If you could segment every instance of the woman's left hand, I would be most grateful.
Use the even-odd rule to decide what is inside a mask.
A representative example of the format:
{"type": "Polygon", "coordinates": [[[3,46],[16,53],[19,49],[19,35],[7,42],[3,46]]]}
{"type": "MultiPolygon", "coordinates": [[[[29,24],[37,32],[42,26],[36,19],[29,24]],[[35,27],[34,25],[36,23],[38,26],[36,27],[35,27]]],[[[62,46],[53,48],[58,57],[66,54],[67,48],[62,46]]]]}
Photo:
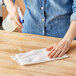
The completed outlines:
{"type": "Polygon", "coordinates": [[[49,58],[55,58],[63,56],[69,49],[70,47],[71,41],[68,40],[63,38],[59,43],[55,44],[45,50],[50,51],[50,53],[48,55],[49,58]]]}

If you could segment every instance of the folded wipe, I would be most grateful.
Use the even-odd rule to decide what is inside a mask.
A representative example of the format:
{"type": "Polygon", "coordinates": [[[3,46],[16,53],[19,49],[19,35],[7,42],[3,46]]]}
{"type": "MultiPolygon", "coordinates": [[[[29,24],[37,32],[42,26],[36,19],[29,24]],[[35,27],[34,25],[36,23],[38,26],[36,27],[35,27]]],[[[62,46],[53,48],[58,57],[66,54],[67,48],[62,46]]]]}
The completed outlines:
{"type": "Polygon", "coordinates": [[[50,61],[56,60],[59,59],[67,58],[69,56],[65,55],[61,57],[55,58],[51,58],[51,60],[48,56],[49,51],[46,51],[45,47],[44,49],[40,49],[29,51],[31,52],[17,54],[16,55],[11,57],[11,58],[21,65],[27,65],[39,63],[50,61]]]}

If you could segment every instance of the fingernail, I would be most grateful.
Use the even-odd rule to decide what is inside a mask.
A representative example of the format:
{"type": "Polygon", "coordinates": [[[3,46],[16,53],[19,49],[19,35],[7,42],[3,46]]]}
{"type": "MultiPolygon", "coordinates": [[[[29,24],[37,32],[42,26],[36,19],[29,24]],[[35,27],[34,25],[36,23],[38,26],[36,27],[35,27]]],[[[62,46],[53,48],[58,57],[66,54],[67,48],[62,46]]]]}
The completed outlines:
{"type": "Polygon", "coordinates": [[[57,57],[52,57],[55,58],[57,57]]]}
{"type": "Polygon", "coordinates": [[[49,58],[51,58],[50,56],[49,58]]]}
{"type": "Polygon", "coordinates": [[[62,56],[57,56],[60,57],[62,56]]]}
{"type": "Polygon", "coordinates": [[[53,58],[51,56],[48,58],[53,58]]]}
{"type": "Polygon", "coordinates": [[[23,25],[21,25],[21,28],[23,28],[23,25]]]}
{"type": "Polygon", "coordinates": [[[50,49],[46,48],[47,51],[50,51],[48,50],[50,49]]]}

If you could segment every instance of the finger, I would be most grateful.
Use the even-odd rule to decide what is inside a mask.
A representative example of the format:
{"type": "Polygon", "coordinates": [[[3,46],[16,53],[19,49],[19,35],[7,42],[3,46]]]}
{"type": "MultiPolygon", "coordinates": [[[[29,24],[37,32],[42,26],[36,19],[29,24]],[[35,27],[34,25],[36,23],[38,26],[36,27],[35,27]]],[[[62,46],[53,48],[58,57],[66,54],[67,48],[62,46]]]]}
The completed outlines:
{"type": "Polygon", "coordinates": [[[46,48],[46,51],[50,51],[53,47],[53,44],[50,48],[46,48]]]}
{"type": "Polygon", "coordinates": [[[48,55],[49,58],[53,58],[52,57],[54,53],[53,52],[57,49],[55,49],[57,44],[54,44],[52,49],[51,49],[49,54],[48,55]],[[52,54],[52,55],[51,56],[51,54],[52,54]]]}
{"type": "Polygon", "coordinates": [[[53,58],[57,58],[61,52],[61,49],[57,51],[57,52],[53,57],[53,58]]]}
{"type": "Polygon", "coordinates": [[[9,17],[12,21],[13,19],[13,17],[9,15],[9,17]]]}
{"type": "Polygon", "coordinates": [[[55,49],[53,48],[48,55],[48,58],[51,54],[55,49]]]}
{"type": "Polygon", "coordinates": [[[53,45],[49,48],[45,49],[48,51],[52,50],[56,45],[55,43],[54,45],[53,45]]]}
{"type": "Polygon", "coordinates": [[[56,54],[57,50],[54,49],[52,53],[50,53],[49,58],[54,58],[52,57],[56,54]]]}
{"type": "Polygon", "coordinates": [[[20,23],[19,18],[20,17],[15,17],[15,21],[18,26],[22,28],[23,28],[23,25],[20,23]]]}
{"type": "Polygon", "coordinates": [[[13,20],[12,16],[10,19],[13,20]]]}
{"type": "Polygon", "coordinates": [[[58,57],[62,57],[68,50],[68,48],[64,50],[63,50],[58,57]]]}
{"type": "Polygon", "coordinates": [[[19,18],[15,18],[16,22],[17,23],[19,27],[23,28],[23,25],[20,23],[19,18]]]}
{"type": "Polygon", "coordinates": [[[68,50],[69,46],[66,44],[64,48],[63,49],[63,50],[58,57],[62,57],[68,50]]]}
{"type": "Polygon", "coordinates": [[[65,51],[63,50],[58,57],[62,57],[65,53],[65,51]]]}
{"type": "Polygon", "coordinates": [[[55,51],[56,46],[54,45],[55,46],[51,49],[49,55],[48,53],[48,58],[51,54],[52,53],[55,51]]]}
{"type": "Polygon", "coordinates": [[[21,27],[19,23],[18,25],[18,22],[16,18],[14,18],[15,23],[19,26],[18,27],[22,28],[21,27]]]}
{"type": "Polygon", "coordinates": [[[61,44],[57,45],[56,50],[58,50],[57,53],[52,57],[54,58],[58,57],[60,54],[64,46],[64,42],[61,46],[61,44]]]}

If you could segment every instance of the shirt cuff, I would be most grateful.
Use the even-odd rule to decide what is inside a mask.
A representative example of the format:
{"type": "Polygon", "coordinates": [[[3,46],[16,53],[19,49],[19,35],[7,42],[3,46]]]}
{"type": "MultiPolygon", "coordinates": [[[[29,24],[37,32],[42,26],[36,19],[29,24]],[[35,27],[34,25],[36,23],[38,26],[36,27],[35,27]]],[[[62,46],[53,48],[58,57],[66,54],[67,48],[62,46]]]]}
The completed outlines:
{"type": "Polygon", "coordinates": [[[74,12],[71,16],[70,21],[76,20],[76,12],[74,12]]]}

